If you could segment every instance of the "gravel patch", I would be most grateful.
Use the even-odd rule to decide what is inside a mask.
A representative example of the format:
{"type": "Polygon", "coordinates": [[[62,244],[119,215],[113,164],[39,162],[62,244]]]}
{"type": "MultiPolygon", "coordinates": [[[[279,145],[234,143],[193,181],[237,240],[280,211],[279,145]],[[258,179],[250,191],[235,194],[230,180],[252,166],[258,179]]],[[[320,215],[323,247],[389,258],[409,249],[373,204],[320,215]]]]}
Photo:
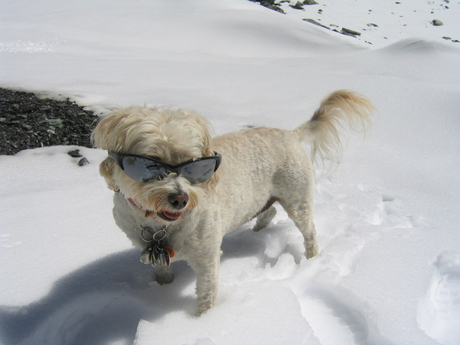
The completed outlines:
{"type": "Polygon", "coordinates": [[[92,112],[87,110],[68,99],[64,101],[38,97],[33,93],[0,88],[0,154],[12,155],[22,150],[46,146],[61,145],[92,147],[90,141],[90,135],[97,123],[99,117],[92,112]]]}

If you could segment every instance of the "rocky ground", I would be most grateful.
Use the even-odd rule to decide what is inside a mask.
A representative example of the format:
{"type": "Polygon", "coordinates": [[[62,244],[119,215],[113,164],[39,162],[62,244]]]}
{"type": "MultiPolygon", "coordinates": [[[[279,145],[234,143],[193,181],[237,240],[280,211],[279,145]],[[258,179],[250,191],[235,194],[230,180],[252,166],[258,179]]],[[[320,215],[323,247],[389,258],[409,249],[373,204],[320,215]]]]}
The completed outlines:
{"type": "Polygon", "coordinates": [[[0,154],[12,155],[22,150],[45,146],[60,145],[74,145],[91,147],[90,135],[98,120],[98,116],[73,102],[66,100],[43,99],[32,93],[0,88],[0,154]]]}

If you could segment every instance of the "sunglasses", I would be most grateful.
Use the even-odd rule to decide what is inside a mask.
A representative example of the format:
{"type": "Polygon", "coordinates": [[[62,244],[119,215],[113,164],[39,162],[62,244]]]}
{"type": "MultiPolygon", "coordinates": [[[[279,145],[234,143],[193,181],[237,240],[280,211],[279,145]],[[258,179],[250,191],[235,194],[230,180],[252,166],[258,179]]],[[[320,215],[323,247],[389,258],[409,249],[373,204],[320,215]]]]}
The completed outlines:
{"type": "Polygon", "coordinates": [[[222,159],[222,155],[214,151],[215,155],[207,157],[195,158],[175,166],[167,164],[156,159],[140,156],[128,154],[121,154],[113,152],[108,152],[108,157],[115,161],[120,168],[131,178],[139,182],[145,183],[157,180],[161,180],[171,173],[175,173],[188,179],[191,184],[198,184],[207,181],[214,173],[218,168],[222,159]]]}

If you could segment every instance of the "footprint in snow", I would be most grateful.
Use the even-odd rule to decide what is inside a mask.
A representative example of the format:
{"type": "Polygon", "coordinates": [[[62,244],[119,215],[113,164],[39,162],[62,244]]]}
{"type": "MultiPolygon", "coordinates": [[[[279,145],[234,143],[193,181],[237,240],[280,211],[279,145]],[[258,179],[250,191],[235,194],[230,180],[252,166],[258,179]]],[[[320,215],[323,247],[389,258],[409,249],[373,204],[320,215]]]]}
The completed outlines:
{"type": "Polygon", "coordinates": [[[320,340],[321,344],[339,344],[343,345],[350,344],[369,345],[373,344],[386,345],[393,344],[389,340],[382,336],[370,316],[374,313],[352,292],[334,285],[322,284],[317,282],[309,286],[299,298],[303,316],[307,319],[316,337],[320,340]]]}
{"type": "Polygon", "coordinates": [[[427,335],[439,342],[445,344],[459,344],[460,334],[460,252],[444,252],[438,256],[434,264],[435,268],[429,288],[424,299],[419,302],[418,315],[417,319],[420,327],[427,335]]]}
{"type": "MultiPolygon", "coordinates": [[[[368,218],[368,222],[373,225],[381,225],[389,216],[393,215],[397,215],[397,210],[393,202],[397,199],[395,197],[388,194],[381,194],[381,199],[377,206],[379,208],[368,218]]],[[[401,222],[405,224],[407,222],[403,221],[401,222]]]]}
{"type": "MultiPolygon", "coordinates": [[[[404,213],[403,208],[401,204],[401,200],[398,200],[397,197],[389,193],[379,191],[369,191],[372,193],[379,195],[379,201],[377,204],[377,210],[367,216],[367,222],[372,225],[384,225],[393,228],[397,228],[406,229],[422,227],[429,227],[429,224],[424,220],[423,216],[413,215],[408,215],[404,213]]],[[[368,191],[370,190],[363,190],[364,186],[360,186],[361,191],[368,191]]]]}

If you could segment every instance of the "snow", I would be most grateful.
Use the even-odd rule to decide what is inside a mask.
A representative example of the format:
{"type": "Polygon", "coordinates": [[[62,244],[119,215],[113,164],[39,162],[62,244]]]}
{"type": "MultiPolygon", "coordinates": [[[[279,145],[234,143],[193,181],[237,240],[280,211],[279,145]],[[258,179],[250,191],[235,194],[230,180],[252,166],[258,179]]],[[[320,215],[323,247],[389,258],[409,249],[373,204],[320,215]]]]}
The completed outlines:
{"type": "Polygon", "coordinates": [[[317,181],[314,214],[321,254],[310,260],[303,258],[302,237],[281,207],[271,226],[257,233],[250,232],[251,223],[238,228],[224,239],[217,307],[196,318],[195,273],[183,262],[174,263],[175,281],[166,287],[154,284],[150,267],[139,262],[139,253],[111,219],[112,195],[98,173],[98,163],[107,155],[102,150],[79,148],[91,164],[81,167],[66,152],[74,147],[39,148],[0,158],[0,342],[4,344],[281,344],[460,344],[460,301],[459,174],[460,44],[441,37],[459,38],[460,2],[405,0],[396,2],[345,0],[338,2],[319,0],[319,5],[305,6],[305,11],[293,10],[284,2],[285,16],[245,0],[137,1],[49,1],[2,0],[0,4],[0,85],[71,98],[101,114],[116,106],[152,104],[197,109],[213,123],[217,135],[257,124],[292,129],[309,118],[323,96],[336,89],[349,88],[369,96],[380,111],[368,138],[350,137],[341,165],[332,174],[317,181]],[[303,21],[305,17],[363,32],[359,38],[347,37],[303,21]],[[429,23],[438,18],[445,24],[437,28],[429,23]]]}

